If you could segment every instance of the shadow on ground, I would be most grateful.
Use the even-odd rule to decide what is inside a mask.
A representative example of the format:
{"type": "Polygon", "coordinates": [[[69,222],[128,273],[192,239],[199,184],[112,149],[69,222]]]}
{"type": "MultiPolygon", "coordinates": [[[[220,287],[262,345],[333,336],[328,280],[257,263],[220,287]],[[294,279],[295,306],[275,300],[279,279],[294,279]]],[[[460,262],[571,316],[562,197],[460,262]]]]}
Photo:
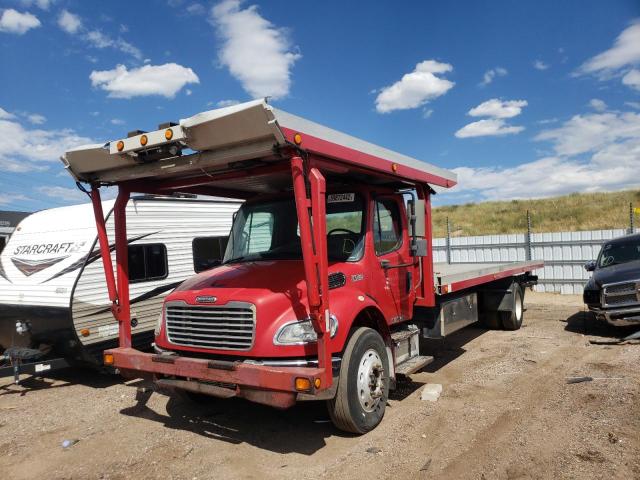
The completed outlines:
{"type": "Polygon", "coordinates": [[[212,398],[203,402],[193,402],[176,393],[170,394],[166,408],[167,414],[161,414],[146,405],[151,395],[165,395],[150,388],[139,388],[136,397],[136,405],[121,410],[122,414],[142,418],[163,424],[166,428],[189,431],[205,437],[219,440],[234,444],[245,443],[277,453],[287,453],[294,452],[306,455],[311,455],[326,445],[325,438],[333,436],[350,436],[335,429],[330,420],[324,402],[302,402],[287,410],[280,410],[249,402],[241,398],[223,399],[212,398]]]}
{"type": "Polygon", "coordinates": [[[31,376],[26,377],[23,375],[19,384],[13,384],[13,377],[6,377],[0,380],[0,396],[7,395],[15,395],[24,396],[32,392],[45,389],[53,389],[62,388],[77,384],[88,386],[92,388],[106,388],[122,382],[122,378],[118,375],[103,373],[94,369],[73,367],[70,367],[65,369],[56,371],[49,374],[45,377],[31,376]]]}
{"type": "Polygon", "coordinates": [[[586,311],[580,311],[573,314],[566,319],[566,323],[565,330],[569,332],[578,333],[590,336],[594,336],[608,338],[612,339],[612,344],[635,332],[638,331],[638,327],[617,327],[610,325],[604,321],[598,320],[592,312],[586,311]]]}

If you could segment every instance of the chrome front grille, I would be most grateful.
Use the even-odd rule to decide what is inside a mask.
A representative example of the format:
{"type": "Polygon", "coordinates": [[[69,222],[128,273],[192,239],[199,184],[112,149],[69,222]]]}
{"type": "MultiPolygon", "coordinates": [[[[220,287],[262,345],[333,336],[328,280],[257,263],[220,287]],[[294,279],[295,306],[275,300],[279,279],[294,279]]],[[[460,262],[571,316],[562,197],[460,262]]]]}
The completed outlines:
{"type": "Polygon", "coordinates": [[[615,284],[605,285],[603,289],[604,307],[613,307],[633,305],[639,303],[640,303],[640,281],[635,281],[633,282],[626,282],[615,284]]]}
{"type": "Polygon", "coordinates": [[[165,318],[168,341],[176,345],[224,350],[248,350],[252,348],[255,335],[256,314],[254,305],[246,302],[230,302],[224,305],[189,305],[183,302],[168,302],[165,307],[165,318]]]}

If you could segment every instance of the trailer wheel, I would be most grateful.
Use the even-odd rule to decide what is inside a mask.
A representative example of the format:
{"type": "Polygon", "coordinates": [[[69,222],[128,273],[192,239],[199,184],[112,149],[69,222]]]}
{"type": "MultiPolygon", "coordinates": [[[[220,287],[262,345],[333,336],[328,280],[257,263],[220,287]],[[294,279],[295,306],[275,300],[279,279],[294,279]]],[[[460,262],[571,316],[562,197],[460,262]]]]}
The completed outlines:
{"type": "Polygon", "coordinates": [[[522,287],[515,281],[511,286],[514,308],[509,312],[500,312],[502,327],[506,330],[518,330],[522,324],[524,312],[524,297],[522,287]]]}
{"type": "Polygon", "coordinates": [[[328,410],[333,423],[340,430],[358,434],[366,433],[376,427],[381,421],[384,415],[389,391],[388,361],[386,348],[383,340],[379,333],[370,328],[360,327],[352,335],[347,345],[342,359],[337,389],[335,397],[327,402],[328,410]]]}

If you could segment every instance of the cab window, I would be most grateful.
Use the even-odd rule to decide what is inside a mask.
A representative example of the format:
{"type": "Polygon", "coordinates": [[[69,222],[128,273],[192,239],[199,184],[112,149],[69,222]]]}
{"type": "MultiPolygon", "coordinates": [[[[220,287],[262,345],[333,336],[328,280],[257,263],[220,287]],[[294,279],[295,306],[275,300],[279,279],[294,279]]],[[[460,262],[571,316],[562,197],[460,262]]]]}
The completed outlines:
{"type": "Polygon", "coordinates": [[[392,199],[380,199],[375,201],[373,221],[374,245],[376,255],[380,256],[398,249],[402,243],[401,217],[399,208],[397,202],[392,199]]]}

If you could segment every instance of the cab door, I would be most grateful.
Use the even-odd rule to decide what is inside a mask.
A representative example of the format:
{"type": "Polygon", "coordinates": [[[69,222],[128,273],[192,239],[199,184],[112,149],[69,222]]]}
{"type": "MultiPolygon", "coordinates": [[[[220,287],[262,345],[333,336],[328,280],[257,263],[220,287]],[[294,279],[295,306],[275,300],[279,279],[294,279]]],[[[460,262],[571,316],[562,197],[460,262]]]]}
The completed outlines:
{"type": "Polygon", "coordinates": [[[399,196],[377,196],[373,198],[372,231],[374,251],[377,263],[376,268],[376,282],[377,300],[391,323],[402,322],[412,317],[411,295],[413,282],[412,277],[413,268],[406,265],[411,263],[412,258],[409,254],[409,248],[403,204],[399,196]]]}

